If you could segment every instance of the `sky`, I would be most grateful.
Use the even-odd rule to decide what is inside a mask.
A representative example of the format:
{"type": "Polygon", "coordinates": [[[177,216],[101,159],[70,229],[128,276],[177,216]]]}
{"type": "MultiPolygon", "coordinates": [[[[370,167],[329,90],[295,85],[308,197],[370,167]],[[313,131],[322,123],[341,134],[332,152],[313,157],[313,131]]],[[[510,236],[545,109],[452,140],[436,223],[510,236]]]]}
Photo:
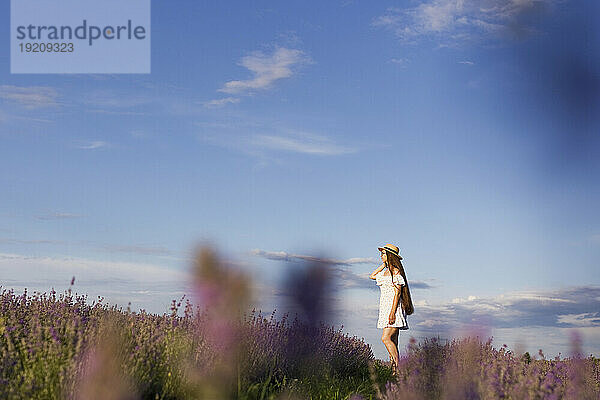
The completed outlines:
{"type": "MultiPolygon", "coordinates": [[[[439,336],[448,339],[475,331],[494,336],[494,344],[524,351],[569,355],[569,334],[576,330],[582,335],[584,353],[600,355],[600,127],[600,30],[593,22],[600,6],[590,1],[546,0],[468,0],[281,2],[262,1],[205,3],[183,0],[176,3],[151,2],[151,74],[10,74],[9,23],[0,25],[4,41],[0,63],[0,286],[18,290],[65,290],[75,275],[74,290],[118,304],[159,313],[167,312],[171,300],[189,292],[190,257],[197,243],[210,243],[251,279],[256,306],[267,313],[283,310],[285,277],[312,256],[329,258],[336,285],[333,323],[370,344],[377,358],[388,359],[376,325],[379,291],[368,275],[380,264],[377,247],[390,242],[400,247],[416,310],[400,339],[401,351],[411,337],[439,336]]],[[[7,1],[0,8],[6,23],[10,15],[7,1]]]]}

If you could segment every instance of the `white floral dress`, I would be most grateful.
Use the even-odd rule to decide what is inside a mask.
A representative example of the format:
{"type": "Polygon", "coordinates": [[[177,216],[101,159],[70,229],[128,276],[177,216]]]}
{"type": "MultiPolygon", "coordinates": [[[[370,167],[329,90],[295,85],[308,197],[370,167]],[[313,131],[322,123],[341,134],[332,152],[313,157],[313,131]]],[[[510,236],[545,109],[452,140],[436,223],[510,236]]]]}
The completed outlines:
{"type": "MultiPolygon", "coordinates": [[[[380,295],[379,314],[377,328],[393,327],[397,327],[401,329],[408,329],[408,325],[406,319],[406,315],[401,305],[401,301],[399,300],[396,312],[395,324],[389,325],[389,317],[393,303],[395,292],[395,290],[391,275],[384,275],[383,270],[376,275],[376,283],[380,288],[380,295]]],[[[394,283],[397,285],[404,285],[405,283],[403,277],[399,274],[394,276],[394,283]]]]}

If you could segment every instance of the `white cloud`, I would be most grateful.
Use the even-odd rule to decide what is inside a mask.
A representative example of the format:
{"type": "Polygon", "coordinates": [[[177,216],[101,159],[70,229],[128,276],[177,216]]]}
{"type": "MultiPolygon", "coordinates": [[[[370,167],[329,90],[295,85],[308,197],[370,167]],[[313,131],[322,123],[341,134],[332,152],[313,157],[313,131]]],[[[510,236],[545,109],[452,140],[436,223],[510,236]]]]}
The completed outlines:
{"type": "Polygon", "coordinates": [[[423,30],[438,32],[445,30],[449,25],[454,23],[457,15],[459,15],[463,8],[464,2],[460,1],[437,1],[435,2],[422,4],[417,7],[416,17],[423,30]]]}
{"type": "Polygon", "coordinates": [[[321,155],[339,155],[353,153],[357,151],[355,148],[339,145],[335,143],[329,138],[312,134],[308,134],[296,135],[296,137],[290,136],[264,135],[255,135],[252,140],[252,144],[257,147],[265,149],[286,151],[306,154],[321,155]]]}
{"type": "Polygon", "coordinates": [[[269,55],[259,51],[254,52],[250,55],[243,57],[239,65],[243,66],[253,73],[253,78],[246,80],[234,80],[228,82],[218,91],[231,94],[246,93],[250,93],[256,90],[261,90],[269,88],[277,81],[282,79],[291,77],[294,73],[293,68],[310,62],[309,58],[300,50],[277,47],[273,53],[269,55]]]}
{"type": "Polygon", "coordinates": [[[27,87],[10,85],[0,85],[0,98],[23,106],[28,109],[34,109],[48,107],[54,107],[59,105],[58,100],[58,94],[57,90],[51,87],[39,86],[31,86],[27,87]]]}
{"type": "Polygon", "coordinates": [[[82,149],[90,150],[102,148],[109,147],[109,143],[108,143],[104,141],[91,141],[86,143],[78,145],[77,148],[82,149]]]}
{"type": "Polygon", "coordinates": [[[374,19],[371,24],[391,30],[400,39],[405,42],[414,42],[423,38],[435,38],[441,46],[446,47],[455,45],[466,41],[512,31],[518,28],[521,31],[532,31],[532,27],[519,26],[518,17],[528,11],[541,9],[544,5],[551,3],[556,0],[426,0],[411,8],[389,8],[386,13],[374,19]]]}
{"type": "Polygon", "coordinates": [[[405,58],[393,58],[389,61],[395,64],[397,64],[401,66],[406,66],[406,65],[408,62],[409,61],[405,58]]]}
{"type": "Polygon", "coordinates": [[[49,212],[45,214],[38,215],[34,218],[41,220],[51,220],[70,219],[74,219],[83,217],[83,215],[74,213],[63,212],[59,212],[55,211],[53,212],[49,212]]]}
{"type": "Polygon", "coordinates": [[[457,63],[467,65],[471,66],[474,65],[474,62],[465,60],[466,61],[460,61],[457,63]]]}
{"type": "Polygon", "coordinates": [[[512,302],[528,300],[547,303],[549,302],[564,303],[574,303],[574,300],[566,298],[548,296],[541,293],[531,292],[521,292],[517,293],[513,293],[508,295],[502,295],[498,297],[502,301],[512,302]]]}
{"type": "Polygon", "coordinates": [[[428,319],[420,322],[415,325],[420,326],[421,326],[429,328],[432,328],[436,326],[440,326],[444,324],[444,322],[439,320],[432,319],[428,319]]]}
{"type": "Polygon", "coordinates": [[[564,326],[569,327],[584,326],[597,326],[600,330],[600,320],[596,311],[600,306],[598,295],[600,287],[594,286],[583,286],[545,291],[524,291],[508,293],[493,297],[483,297],[469,296],[465,298],[455,298],[448,302],[431,305],[420,305],[418,314],[423,320],[432,319],[445,321],[445,328],[449,329],[476,321],[498,328],[548,326],[553,327],[564,326]]]}
{"type": "Polygon", "coordinates": [[[203,103],[205,107],[211,108],[214,107],[221,107],[227,104],[233,104],[238,103],[240,102],[240,98],[232,97],[225,97],[227,98],[216,99],[203,103]]]}
{"type": "Polygon", "coordinates": [[[451,301],[452,304],[462,304],[470,302],[472,302],[477,299],[477,297],[472,295],[470,295],[466,298],[453,298],[451,301]]]}
{"type": "Polygon", "coordinates": [[[600,313],[596,312],[596,313],[569,314],[561,315],[557,315],[557,323],[563,324],[567,324],[573,326],[581,327],[598,326],[600,323],[600,313]]]}

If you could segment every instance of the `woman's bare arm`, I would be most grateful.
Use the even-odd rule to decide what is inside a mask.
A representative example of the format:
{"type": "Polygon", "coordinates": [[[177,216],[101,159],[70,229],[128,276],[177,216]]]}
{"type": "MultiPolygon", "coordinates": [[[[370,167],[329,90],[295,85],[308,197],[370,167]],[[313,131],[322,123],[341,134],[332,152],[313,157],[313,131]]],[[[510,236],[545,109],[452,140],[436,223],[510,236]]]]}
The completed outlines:
{"type": "Polygon", "coordinates": [[[375,280],[376,278],[375,277],[376,273],[377,275],[385,266],[383,262],[370,276],[370,280],[371,279],[375,280]]]}
{"type": "Polygon", "coordinates": [[[391,310],[390,311],[389,319],[389,323],[392,324],[395,322],[395,318],[400,296],[400,291],[398,287],[394,286],[395,290],[395,293],[391,310]]]}

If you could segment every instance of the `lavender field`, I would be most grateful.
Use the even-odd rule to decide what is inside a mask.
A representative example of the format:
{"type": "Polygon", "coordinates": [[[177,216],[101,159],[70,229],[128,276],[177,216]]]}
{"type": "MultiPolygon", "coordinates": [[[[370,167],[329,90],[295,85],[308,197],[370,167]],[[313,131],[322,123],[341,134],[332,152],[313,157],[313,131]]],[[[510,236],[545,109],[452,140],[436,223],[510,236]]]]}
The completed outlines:
{"type": "MultiPolygon", "coordinates": [[[[411,339],[408,349],[401,350],[398,375],[394,377],[387,363],[375,359],[370,346],[361,339],[344,334],[342,330],[319,322],[287,317],[275,318],[276,313],[266,316],[256,312],[242,312],[248,289],[238,274],[229,273],[211,252],[204,251],[198,257],[196,265],[196,297],[202,306],[184,298],[173,302],[170,312],[162,315],[134,312],[106,304],[101,297],[90,303],[86,296],[68,291],[17,295],[13,290],[3,289],[0,298],[0,398],[7,399],[387,399],[598,399],[600,395],[600,359],[578,355],[578,338],[573,338],[573,357],[547,360],[543,355],[515,354],[504,346],[499,349],[493,348],[490,341],[471,338],[441,344],[434,339],[417,342],[411,339]],[[219,291],[219,285],[227,285],[231,291],[219,291]]],[[[316,290],[306,297],[306,291],[293,292],[305,307],[319,307],[319,288],[317,284],[316,290]]],[[[319,278],[318,282],[326,281],[316,268],[307,273],[301,287],[309,287],[312,279],[319,278]]]]}

